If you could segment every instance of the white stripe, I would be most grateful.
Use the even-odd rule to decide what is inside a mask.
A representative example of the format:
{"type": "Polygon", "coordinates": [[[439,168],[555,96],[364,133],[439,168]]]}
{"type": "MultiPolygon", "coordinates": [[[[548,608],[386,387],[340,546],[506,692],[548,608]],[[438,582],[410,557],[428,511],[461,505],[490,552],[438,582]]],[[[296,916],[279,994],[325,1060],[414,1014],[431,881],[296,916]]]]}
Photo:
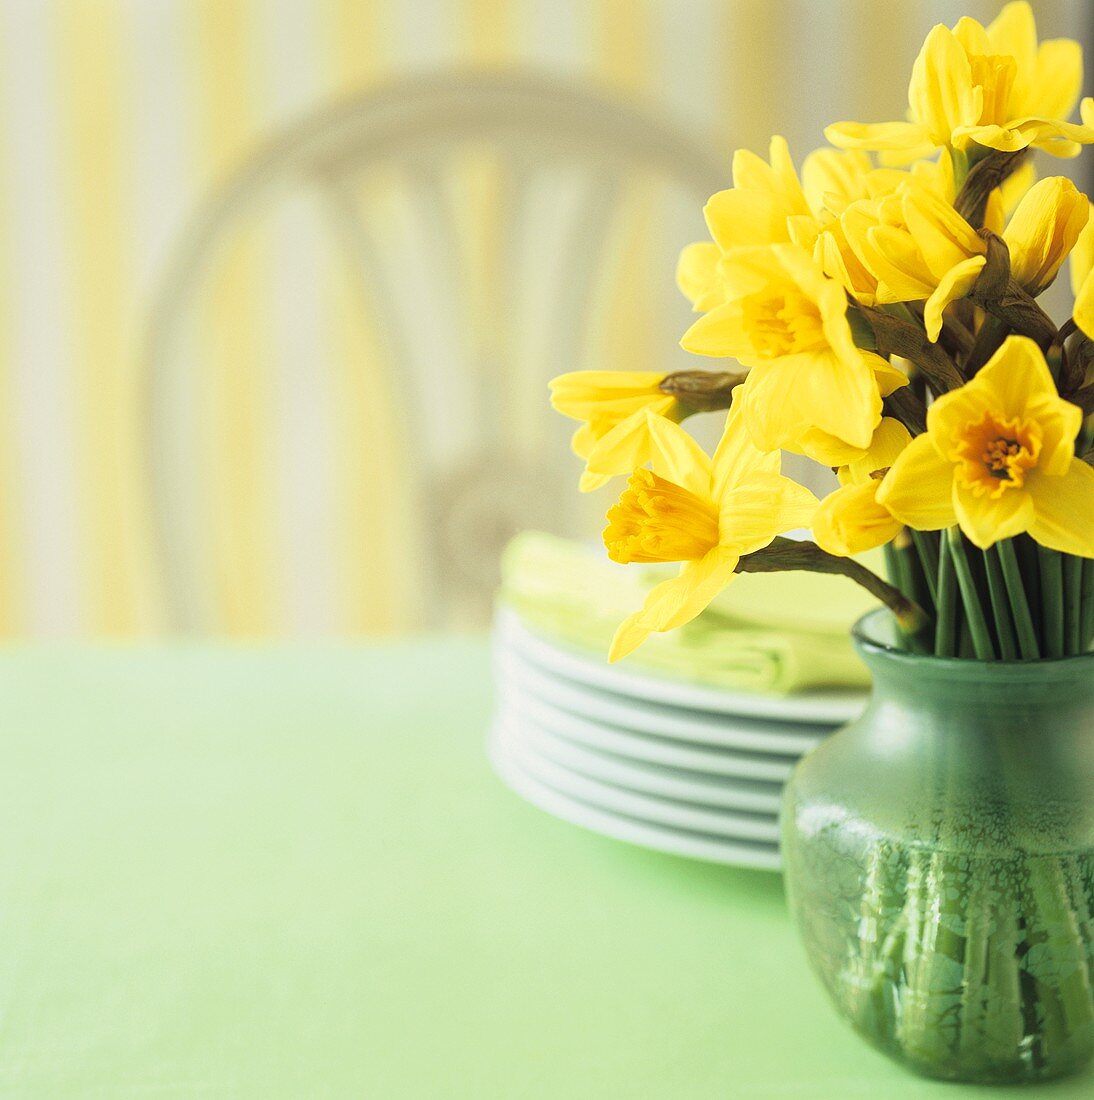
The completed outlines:
{"type": "Polygon", "coordinates": [[[83,612],[80,596],[82,573],[80,521],[75,489],[77,412],[74,406],[73,361],[79,353],[72,331],[73,290],[61,216],[63,172],[55,63],[56,45],[50,30],[59,13],[49,5],[0,6],[0,94],[8,143],[10,263],[14,277],[4,292],[10,295],[10,352],[13,357],[16,456],[24,475],[29,587],[28,611],[32,633],[54,636],[78,632],[83,612]]]}
{"type": "MultiPolygon", "coordinates": [[[[333,632],[337,623],[335,506],[332,481],[337,457],[334,442],[335,419],[330,362],[331,342],[320,297],[326,268],[323,254],[330,240],[316,195],[295,193],[279,201],[271,229],[272,262],[264,292],[264,309],[270,310],[270,344],[265,351],[276,396],[273,448],[275,488],[283,580],[284,631],[310,635],[333,632]]],[[[323,97],[317,17],[307,6],[280,1],[275,15],[264,19],[262,74],[265,79],[262,101],[269,108],[276,129],[319,107],[323,97]]]]}
{"type": "Polygon", "coordinates": [[[393,68],[397,74],[407,69],[429,68],[436,65],[451,66],[464,51],[458,32],[458,0],[412,0],[408,2],[388,1],[389,16],[393,25],[393,68]]]}
{"type": "MultiPolygon", "coordinates": [[[[196,52],[187,49],[192,24],[175,0],[146,0],[132,9],[126,25],[129,36],[127,85],[136,90],[130,102],[135,141],[131,142],[134,208],[132,212],[137,284],[141,290],[136,369],[139,386],[148,385],[151,310],[196,213],[200,197],[197,166],[200,153],[191,95],[196,52]]],[[[165,364],[168,377],[151,379],[154,384],[170,387],[170,416],[169,439],[150,439],[147,404],[138,406],[139,460],[143,463],[139,502],[148,533],[153,577],[159,587],[168,582],[152,518],[153,509],[163,506],[174,520],[171,536],[174,552],[189,564],[187,597],[201,621],[211,622],[210,586],[189,585],[194,573],[201,573],[198,547],[208,543],[207,507],[202,507],[201,474],[194,457],[200,435],[198,375],[192,368],[201,355],[193,318],[193,298],[177,301],[185,319],[173,327],[171,353],[165,364]],[[169,481],[152,482],[147,450],[152,444],[170,453],[169,481]]]]}

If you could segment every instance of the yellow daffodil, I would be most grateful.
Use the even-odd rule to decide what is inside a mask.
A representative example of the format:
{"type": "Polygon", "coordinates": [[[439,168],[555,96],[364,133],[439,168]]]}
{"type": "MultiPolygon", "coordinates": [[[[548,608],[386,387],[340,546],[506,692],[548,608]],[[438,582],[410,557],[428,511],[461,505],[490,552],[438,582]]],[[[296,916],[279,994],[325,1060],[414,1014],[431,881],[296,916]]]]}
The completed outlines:
{"type": "Polygon", "coordinates": [[[868,446],[881,416],[882,387],[894,387],[907,381],[884,358],[856,348],[846,316],[847,302],[843,286],[825,275],[809,255],[797,245],[777,245],[764,248],[737,249],[722,258],[720,266],[729,291],[729,301],[696,320],[680,343],[695,354],[734,357],[750,369],[744,388],[744,415],[755,445],[768,451],[798,443],[815,430],[860,450],[868,446]]]}
{"type": "Polygon", "coordinates": [[[964,150],[977,146],[1010,152],[1037,147],[1059,156],[1075,156],[1080,144],[1094,143],[1094,123],[1088,122],[1084,100],[1084,126],[1067,122],[1079,96],[1083,77],[1080,44],[1065,38],[1038,43],[1033,11],[1024,0],[1006,5],[987,29],[971,18],[962,18],[952,30],[940,24],[931,30],[914,65],[909,88],[909,121],[876,124],[840,123],[827,127],[826,137],[834,146],[885,151],[912,160],[940,146],[964,150]]]}
{"type": "Polygon", "coordinates": [[[1070,275],[1072,291],[1076,298],[1073,313],[1075,322],[1086,335],[1094,339],[1094,204],[1089,208],[1090,216],[1070,255],[1070,275]]]}
{"type": "Polygon", "coordinates": [[[872,305],[870,280],[844,242],[836,215],[850,202],[867,194],[865,180],[873,168],[866,153],[821,149],[806,157],[800,182],[784,138],[776,136],[770,142],[769,163],[745,149],[735,152],[733,166],[734,187],[714,194],[703,209],[713,241],[691,244],[682,251],[677,268],[677,286],[698,312],[708,311],[727,301],[727,288],[720,269],[720,259],[736,249],[775,244],[797,243],[811,253],[826,274],[838,279],[861,300],[872,305]]]}
{"type": "Polygon", "coordinates": [[[620,562],[682,562],[680,574],[653,587],[642,609],[626,619],[616,632],[608,658],[614,661],[636,649],[651,632],[671,630],[693,619],[731,581],[740,558],[763,548],[782,532],[810,523],[817,501],[810,492],[781,474],[778,453],[762,453],[752,444],[738,412],[731,410],[722,439],[712,460],[681,427],[663,418],[650,417],[651,469],[637,469],[617,504],[609,510],[603,538],[611,559],[620,562]]]}
{"type": "Polygon", "coordinates": [[[1069,554],[1094,558],[1094,469],[1074,456],[1075,440],[1082,421],[1081,409],[1060,398],[1039,346],[1028,338],[1012,335],[970,383],[939,398],[928,410],[927,432],[913,440],[898,457],[878,490],[877,501],[903,523],[917,530],[941,529],[957,523],[975,545],[984,548],[1025,531],[1041,545],[1069,554]]]}
{"type": "Polygon", "coordinates": [[[580,482],[581,491],[590,491],[600,487],[617,474],[627,472],[649,461],[648,442],[645,433],[647,419],[639,414],[647,410],[661,417],[678,420],[685,414],[675,397],[662,391],[659,386],[667,375],[658,372],[602,371],[577,371],[558,376],[550,382],[552,408],[564,415],[584,422],[572,438],[572,449],[587,465],[580,482]]]}
{"type": "Polygon", "coordinates": [[[1049,177],[1032,186],[1019,202],[1002,235],[1010,254],[1011,276],[1031,295],[1036,297],[1053,282],[1064,260],[1074,247],[1089,218],[1089,200],[1065,177],[1049,177]]]}
{"type": "Polygon", "coordinates": [[[804,194],[785,139],[776,135],[770,140],[769,163],[748,150],[740,149],[734,153],[732,172],[733,187],[713,194],[704,208],[704,214],[712,239],[723,253],[738,247],[791,242],[794,217],[813,218],[804,194]]]}
{"type": "Polygon", "coordinates": [[[776,136],[771,139],[768,163],[749,150],[739,149],[734,153],[732,169],[733,187],[713,194],[704,208],[704,215],[712,240],[689,245],[682,251],[677,268],[677,285],[696,311],[704,312],[723,304],[727,298],[718,262],[724,254],[737,248],[789,242],[793,239],[791,228],[802,221],[815,238],[811,214],[784,138],[776,136]]]}
{"type": "Polygon", "coordinates": [[[877,499],[877,491],[885,474],[911,440],[908,430],[897,420],[885,416],[875,433],[871,446],[853,461],[838,471],[841,487],[822,500],[814,517],[813,528],[815,541],[826,551],[841,556],[851,556],[882,545],[894,539],[903,525],[877,499]]]}
{"type": "Polygon", "coordinates": [[[929,339],[937,340],[942,324],[942,313],[949,303],[964,296],[971,290],[986,263],[986,243],[950,205],[928,189],[910,181],[882,199],[862,200],[851,204],[840,219],[851,248],[877,281],[876,301],[881,304],[924,300],[924,322],[929,339]]]}

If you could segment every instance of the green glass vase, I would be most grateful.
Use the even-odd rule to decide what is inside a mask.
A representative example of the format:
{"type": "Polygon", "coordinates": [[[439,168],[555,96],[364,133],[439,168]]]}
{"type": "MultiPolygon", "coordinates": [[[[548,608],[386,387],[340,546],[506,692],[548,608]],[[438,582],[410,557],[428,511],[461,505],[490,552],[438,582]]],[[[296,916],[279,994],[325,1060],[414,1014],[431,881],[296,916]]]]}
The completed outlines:
{"type": "Polygon", "coordinates": [[[887,611],[867,615],[855,628],[855,644],[873,674],[873,696],[865,713],[801,760],[787,788],[783,808],[783,840],[788,896],[810,962],[841,1013],[874,1046],[921,1074],[952,1080],[998,1084],[1053,1078],[1078,1071],[1094,1051],[1094,655],[1031,662],[987,662],[916,655],[899,650],[887,611]]]}

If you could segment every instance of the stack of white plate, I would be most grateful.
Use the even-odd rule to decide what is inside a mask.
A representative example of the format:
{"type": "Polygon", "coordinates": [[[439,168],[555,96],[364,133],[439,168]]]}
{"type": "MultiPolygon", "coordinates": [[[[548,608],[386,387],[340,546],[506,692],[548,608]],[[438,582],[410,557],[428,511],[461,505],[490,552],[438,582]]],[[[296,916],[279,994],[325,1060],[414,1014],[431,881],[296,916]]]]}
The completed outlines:
{"type": "Polygon", "coordinates": [[[556,816],[616,838],[673,853],[754,868],[778,869],[778,811],[782,788],[798,758],[864,707],[865,692],[832,691],[776,697],[704,687],[630,668],[608,665],[605,659],[535,636],[511,610],[501,609],[495,624],[494,655],[497,708],[490,740],[490,757],[501,778],[522,797],[556,816]]]}

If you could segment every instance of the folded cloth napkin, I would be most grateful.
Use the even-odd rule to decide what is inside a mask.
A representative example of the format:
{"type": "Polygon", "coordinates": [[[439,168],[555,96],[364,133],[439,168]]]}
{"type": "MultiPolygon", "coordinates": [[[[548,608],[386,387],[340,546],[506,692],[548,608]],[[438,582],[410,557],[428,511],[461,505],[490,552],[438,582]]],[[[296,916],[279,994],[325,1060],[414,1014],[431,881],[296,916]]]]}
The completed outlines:
{"type": "MultiPolygon", "coordinates": [[[[846,577],[801,573],[740,574],[704,613],[676,631],[653,635],[623,663],[694,682],[740,690],[783,694],[806,689],[867,686],[868,674],[854,652],[848,635],[851,624],[874,604],[872,598],[846,577]]],[[[625,617],[641,606],[649,587],[675,572],[674,566],[619,566],[588,545],[529,530],[512,540],[503,554],[500,601],[514,610],[533,633],[605,656],[614,631],[625,617]]]]}

